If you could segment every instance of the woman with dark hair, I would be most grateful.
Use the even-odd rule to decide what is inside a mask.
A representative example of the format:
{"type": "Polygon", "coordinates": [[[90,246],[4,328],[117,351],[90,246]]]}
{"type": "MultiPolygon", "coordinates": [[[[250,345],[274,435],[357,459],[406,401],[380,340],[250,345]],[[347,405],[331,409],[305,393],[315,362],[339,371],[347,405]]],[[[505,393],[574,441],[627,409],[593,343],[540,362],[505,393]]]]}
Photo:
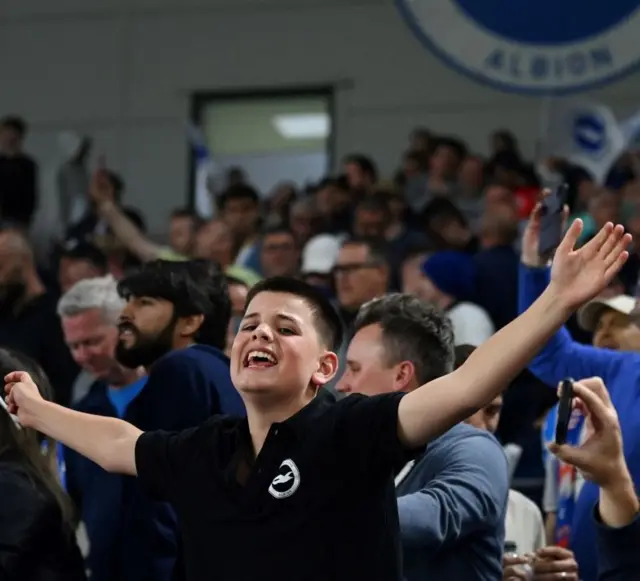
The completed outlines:
{"type": "MultiPolygon", "coordinates": [[[[71,504],[58,479],[56,442],[31,429],[21,427],[5,408],[0,413],[0,578],[4,581],[84,581],[86,577],[82,557],[76,542],[71,504]]],[[[28,372],[32,377],[44,399],[52,400],[52,390],[46,375],[37,363],[21,353],[0,347],[0,377],[18,369],[28,372]]]]}

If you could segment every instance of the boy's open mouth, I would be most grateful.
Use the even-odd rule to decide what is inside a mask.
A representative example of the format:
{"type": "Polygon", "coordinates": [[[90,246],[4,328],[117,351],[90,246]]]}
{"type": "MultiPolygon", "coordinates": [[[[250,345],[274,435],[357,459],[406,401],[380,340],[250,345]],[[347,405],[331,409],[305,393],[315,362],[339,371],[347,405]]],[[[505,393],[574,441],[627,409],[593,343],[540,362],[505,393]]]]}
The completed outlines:
{"type": "Polygon", "coordinates": [[[244,367],[246,368],[261,369],[275,366],[278,362],[274,354],[265,350],[252,350],[246,355],[244,362],[244,367]]]}

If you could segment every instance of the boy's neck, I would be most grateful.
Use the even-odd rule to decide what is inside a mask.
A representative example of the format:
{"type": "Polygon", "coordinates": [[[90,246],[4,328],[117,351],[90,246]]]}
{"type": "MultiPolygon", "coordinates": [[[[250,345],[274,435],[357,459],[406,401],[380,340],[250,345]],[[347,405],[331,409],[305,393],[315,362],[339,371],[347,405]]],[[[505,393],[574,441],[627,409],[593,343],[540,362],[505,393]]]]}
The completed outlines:
{"type": "Polygon", "coordinates": [[[308,389],[302,396],[294,399],[259,402],[245,402],[247,411],[247,417],[255,458],[260,453],[271,427],[275,423],[282,423],[294,415],[309,403],[310,403],[315,396],[315,392],[310,392],[308,389]]]}

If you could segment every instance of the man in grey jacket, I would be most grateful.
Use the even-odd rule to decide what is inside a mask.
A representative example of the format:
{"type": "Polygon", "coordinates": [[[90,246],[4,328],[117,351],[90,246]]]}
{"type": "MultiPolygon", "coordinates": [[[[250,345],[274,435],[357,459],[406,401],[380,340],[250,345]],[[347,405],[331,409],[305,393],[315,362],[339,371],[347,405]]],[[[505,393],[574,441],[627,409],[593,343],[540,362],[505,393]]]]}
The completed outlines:
{"type": "MultiPolygon", "coordinates": [[[[491,434],[464,424],[459,424],[429,444],[420,458],[404,467],[396,479],[405,580],[412,581],[427,579],[454,579],[458,581],[497,581],[503,578],[502,558],[505,514],[509,487],[507,461],[500,445],[491,434]]],[[[340,392],[374,394],[397,391],[410,391],[425,383],[451,372],[454,362],[453,334],[451,324],[442,312],[410,295],[392,294],[372,301],[362,306],[354,323],[354,334],[347,351],[347,366],[337,388],[340,392]]]]}

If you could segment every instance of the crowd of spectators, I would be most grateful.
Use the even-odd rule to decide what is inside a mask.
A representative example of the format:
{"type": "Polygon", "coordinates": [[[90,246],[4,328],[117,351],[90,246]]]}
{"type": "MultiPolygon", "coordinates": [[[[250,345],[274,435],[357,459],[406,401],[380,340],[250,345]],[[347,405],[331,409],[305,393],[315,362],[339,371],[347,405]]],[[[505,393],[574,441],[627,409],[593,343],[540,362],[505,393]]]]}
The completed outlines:
{"type": "MultiPolygon", "coordinates": [[[[272,192],[259,192],[240,168],[231,168],[222,191],[213,191],[215,217],[205,220],[190,208],[178,208],[168,217],[166,241],[147,235],[143,209],[127,206],[126,178],[108,167],[89,168],[90,138],[77,139],[72,157],[59,168],[57,190],[64,235],[43,253],[34,251],[31,228],[38,203],[38,165],[23,149],[28,127],[18,116],[0,120],[0,347],[30,362],[7,363],[47,378],[43,396],[87,413],[125,418],[141,429],[181,429],[198,424],[214,413],[241,413],[242,406],[223,367],[240,326],[248,293],[263,279],[288,276],[307,282],[333,303],[343,326],[338,372],[326,388],[341,397],[351,393],[409,391],[459,367],[471,353],[530,306],[548,283],[547,271],[530,239],[529,218],[546,185],[568,184],[569,224],[578,217],[585,223],[579,244],[587,244],[608,222],[621,223],[640,241],[640,176],[635,175],[634,151],[623,155],[602,186],[584,170],[562,159],[545,159],[536,164],[522,157],[514,134],[501,129],[490,136],[488,157],[471,152],[461,139],[415,129],[392,177],[380,176],[375,161],[360,153],[346,156],[336,171],[315,184],[296,186],[285,181],[272,192]],[[409,360],[412,364],[386,384],[371,381],[383,357],[390,368],[409,360]],[[172,313],[144,303],[148,296],[169,302],[172,313]],[[214,311],[217,315],[191,329],[190,320],[214,311]],[[126,333],[139,340],[127,354],[126,333]],[[177,393],[187,378],[194,391],[177,393]],[[195,343],[188,358],[181,353],[195,343]],[[185,321],[176,335],[176,320],[185,321]]],[[[626,265],[599,298],[581,309],[495,401],[429,444],[423,456],[396,483],[406,579],[515,579],[595,581],[598,568],[594,511],[600,482],[586,483],[577,471],[571,481],[571,542],[558,547],[558,511],[565,508],[559,482],[559,461],[545,449],[553,438],[557,383],[565,378],[603,377],[621,422],[627,465],[636,485],[640,476],[640,408],[636,406],[640,365],[640,332],[634,313],[640,273],[640,246],[632,244],[626,265]]],[[[144,494],[75,452],[59,448],[56,456],[65,489],[82,524],[80,543],[92,580],[171,579],[174,563],[147,562],[145,541],[151,521],[173,529],[179,526],[170,510],[160,515],[144,494]]],[[[166,534],[158,555],[178,553],[179,541],[166,534]]]]}

